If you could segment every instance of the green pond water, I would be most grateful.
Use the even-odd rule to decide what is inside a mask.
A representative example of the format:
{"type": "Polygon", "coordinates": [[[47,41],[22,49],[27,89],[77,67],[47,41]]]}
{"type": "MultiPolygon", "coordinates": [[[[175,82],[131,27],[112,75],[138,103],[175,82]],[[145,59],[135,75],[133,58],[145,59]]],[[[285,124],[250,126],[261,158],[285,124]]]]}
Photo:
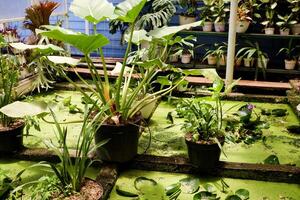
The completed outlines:
{"type": "MultiPolygon", "coordinates": [[[[262,108],[274,109],[275,108],[283,108],[288,110],[288,115],[284,117],[273,117],[266,119],[270,124],[270,128],[262,130],[265,137],[264,143],[261,140],[249,145],[242,143],[236,144],[230,143],[223,146],[227,156],[222,155],[221,160],[234,162],[261,163],[267,157],[272,154],[277,155],[281,164],[294,164],[300,167],[300,136],[292,135],[287,132],[286,127],[289,125],[296,125],[300,122],[295,114],[294,114],[289,105],[285,104],[253,103],[257,109],[262,108]]],[[[151,120],[150,127],[152,138],[150,148],[147,149],[146,154],[165,156],[171,156],[180,155],[187,156],[186,146],[183,138],[184,133],[179,124],[184,120],[174,117],[174,123],[178,125],[168,129],[164,128],[170,125],[166,117],[168,112],[174,111],[175,107],[163,101],[156,110],[151,120]]],[[[56,104],[54,110],[59,120],[63,122],[78,120],[82,119],[82,113],[70,114],[67,107],[63,106],[62,100],[68,97],[72,97],[71,103],[76,105],[81,108],[85,107],[81,102],[81,96],[79,92],[58,90],[48,93],[35,96],[34,100],[43,100],[50,103],[56,104]]],[[[54,138],[55,126],[41,122],[41,133],[32,129],[30,133],[32,136],[25,137],[24,142],[27,147],[44,147],[43,140],[54,138]]],[[[66,125],[69,131],[67,139],[70,146],[74,147],[81,126],[80,122],[66,125]]],[[[140,138],[139,152],[142,153],[146,150],[149,139],[149,131],[147,128],[140,138]]],[[[231,113],[246,102],[228,101],[224,101],[223,111],[225,111],[236,105],[236,108],[230,110],[231,113]]],[[[50,115],[47,119],[52,121],[50,115]]]]}
{"type": "MultiPolygon", "coordinates": [[[[223,178],[227,185],[229,185],[229,190],[228,192],[243,188],[249,190],[250,194],[250,200],[280,200],[285,199],[291,199],[296,200],[300,199],[300,185],[295,184],[277,183],[260,181],[246,180],[237,179],[223,178]]],[[[174,183],[176,183],[181,179],[192,176],[191,175],[159,172],[151,171],[130,170],[125,172],[121,174],[116,184],[127,191],[136,192],[133,184],[135,179],[136,178],[141,176],[149,178],[154,180],[165,187],[174,183]]],[[[214,185],[217,190],[218,196],[225,200],[226,194],[222,193],[221,178],[197,177],[200,181],[200,190],[203,190],[203,185],[207,183],[214,185]]],[[[124,197],[117,194],[115,186],[109,198],[111,200],[128,200],[133,198],[128,197],[124,197]]],[[[193,194],[187,194],[181,193],[177,200],[193,200],[193,194]]]]}

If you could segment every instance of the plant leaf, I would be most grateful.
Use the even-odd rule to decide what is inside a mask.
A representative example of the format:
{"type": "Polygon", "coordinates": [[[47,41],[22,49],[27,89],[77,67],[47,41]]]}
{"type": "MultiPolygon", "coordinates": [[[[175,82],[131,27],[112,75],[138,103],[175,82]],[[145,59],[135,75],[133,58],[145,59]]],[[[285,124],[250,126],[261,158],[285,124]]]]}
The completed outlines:
{"type": "Polygon", "coordinates": [[[250,194],[248,190],[244,189],[239,189],[234,193],[237,195],[243,200],[245,200],[249,199],[250,194]]]}
{"type": "Polygon", "coordinates": [[[56,56],[47,56],[48,59],[52,62],[56,64],[68,64],[73,66],[77,65],[80,61],[80,60],[72,58],[72,57],[56,56]]]}
{"type": "Polygon", "coordinates": [[[146,2],[146,0],[125,0],[117,5],[115,10],[115,14],[118,15],[118,20],[125,22],[132,23],[135,21],[145,4],[146,2]]]}
{"type": "Polygon", "coordinates": [[[269,164],[276,165],[280,164],[278,157],[275,155],[271,155],[267,157],[263,162],[265,164],[269,164]]]}
{"type": "Polygon", "coordinates": [[[138,197],[138,194],[133,193],[128,191],[124,191],[126,190],[121,189],[119,185],[116,185],[116,191],[118,195],[128,197],[138,197]]]}
{"type": "Polygon", "coordinates": [[[1,108],[0,111],[1,112],[6,115],[13,118],[23,118],[26,116],[33,116],[38,115],[42,113],[46,113],[47,111],[48,106],[47,105],[45,102],[39,102],[31,103],[16,101],[16,102],[9,104],[1,108]]]}
{"type": "Polygon", "coordinates": [[[198,178],[188,177],[187,178],[181,179],[180,182],[182,186],[182,189],[183,193],[192,194],[198,191],[200,183],[198,178]]]}
{"type": "Polygon", "coordinates": [[[64,49],[55,45],[51,44],[43,45],[30,45],[19,42],[20,43],[10,43],[9,45],[14,48],[18,50],[23,51],[30,49],[34,49],[47,50],[52,49],[50,50],[57,51],[64,51],[64,49]]]}
{"type": "Polygon", "coordinates": [[[227,196],[225,200],[243,200],[237,195],[229,195],[231,196],[227,196]]]}
{"type": "Polygon", "coordinates": [[[88,54],[95,50],[108,44],[109,44],[109,40],[104,36],[101,34],[91,35],[87,35],[80,32],[75,32],[56,26],[43,26],[48,29],[49,29],[49,31],[45,31],[39,30],[38,33],[44,36],[64,42],[71,44],[85,54],[88,54]]]}
{"type": "Polygon", "coordinates": [[[111,3],[106,0],[75,0],[71,3],[70,8],[70,12],[71,10],[74,14],[74,15],[86,20],[92,23],[96,24],[108,18],[113,19],[117,18],[117,15],[114,14],[115,10],[115,8],[112,3],[111,3]]]}

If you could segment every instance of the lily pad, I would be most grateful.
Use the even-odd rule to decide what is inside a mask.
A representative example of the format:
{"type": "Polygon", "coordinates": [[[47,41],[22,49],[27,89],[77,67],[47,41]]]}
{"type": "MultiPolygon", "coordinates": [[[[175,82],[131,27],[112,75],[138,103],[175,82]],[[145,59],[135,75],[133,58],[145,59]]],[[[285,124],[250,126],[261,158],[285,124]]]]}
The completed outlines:
{"type": "Polygon", "coordinates": [[[234,193],[237,195],[243,200],[245,200],[249,199],[250,194],[248,190],[244,189],[239,189],[234,193]]]}
{"type": "Polygon", "coordinates": [[[165,188],[166,193],[168,196],[171,195],[179,190],[180,190],[181,184],[182,183],[177,183],[170,185],[165,188]]]}
{"type": "Polygon", "coordinates": [[[145,186],[145,185],[150,187],[153,186],[157,185],[157,182],[152,179],[149,179],[145,177],[139,177],[135,179],[134,183],[134,187],[138,190],[142,189],[140,188],[144,186],[145,186]]]}
{"type": "Polygon", "coordinates": [[[263,162],[265,164],[271,164],[276,165],[280,164],[278,157],[275,155],[271,155],[267,157],[263,162]]]}
{"type": "Polygon", "coordinates": [[[243,200],[237,195],[229,195],[231,196],[227,196],[225,200],[243,200]]]}
{"type": "Polygon", "coordinates": [[[182,186],[181,188],[182,188],[183,193],[192,194],[198,191],[199,187],[199,185],[200,183],[198,178],[188,177],[187,178],[181,179],[180,182],[182,186]]]}
{"type": "Polygon", "coordinates": [[[272,111],[272,115],[277,116],[275,117],[280,117],[288,115],[287,114],[287,110],[285,109],[273,109],[272,111]]]}
{"type": "Polygon", "coordinates": [[[126,191],[123,189],[121,189],[119,185],[116,185],[116,191],[118,195],[128,197],[138,197],[138,194],[133,193],[128,191],[126,191]]]}
{"type": "Polygon", "coordinates": [[[203,185],[204,189],[207,191],[212,193],[216,193],[216,189],[213,185],[208,183],[208,184],[203,185]]]}
{"type": "Polygon", "coordinates": [[[207,191],[202,191],[194,195],[193,200],[217,200],[221,198],[217,197],[217,195],[207,191]]]}

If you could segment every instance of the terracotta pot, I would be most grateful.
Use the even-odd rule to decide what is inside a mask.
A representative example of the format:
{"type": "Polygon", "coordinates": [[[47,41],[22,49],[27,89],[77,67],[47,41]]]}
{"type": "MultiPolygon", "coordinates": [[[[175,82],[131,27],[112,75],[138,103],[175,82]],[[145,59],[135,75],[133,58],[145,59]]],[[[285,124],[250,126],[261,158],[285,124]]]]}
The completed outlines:
{"type": "Polygon", "coordinates": [[[209,55],[207,59],[208,61],[208,65],[216,65],[217,63],[217,57],[212,55],[209,55]]]}
{"type": "Polygon", "coordinates": [[[9,153],[15,152],[20,150],[24,148],[23,143],[23,131],[25,124],[23,121],[16,121],[9,127],[0,127],[0,152],[9,153]]]}
{"type": "Polygon", "coordinates": [[[286,60],[285,58],[284,62],[285,60],[285,69],[287,70],[291,70],[295,69],[295,68],[297,61],[295,60],[286,60]]]}
{"type": "Polygon", "coordinates": [[[115,125],[111,125],[105,124],[101,125],[95,135],[95,142],[96,144],[104,140],[109,139],[107,143],[97,149],[97,154],[101,160],[120,163],[124,163],[129,161],[133,159],[137,154],[138,144],[138,140],[140,135],[139,130],[140,130],[139,123],[133,124],[127,124],[115,125]]]}
{"type": "Polygon", "coordinates": [[[215,22],[214,24],[214,28],[216,32],[225,32],[225,22],[215,22]]]}
{"type": "Polygon", "coordinates": [[[183,54],[181,57],[181,61],[183,64],[187,64],[191,62],[191,59],[192,55],[190,54],[183,54]]]}
{"type": "Polygon", "coordinates": [[[269,60],[268,58],[258,58],[257,61],[257,67],[261,68],[265,68],[266,70],[269,60]]]}
{"type": "Polygon", "coordinates": [[[265,28],[264,31],[265,29],[265,34],[268,35],[274,35],[275,28],[265,28]]]}
{"type": "Polygon", "coordinates": [[[291,30],[293,35],[299,35],[300,33],[300,23],[296,24],[291,26],[291,30]]]}
{"type": "Polygon", "coordinates": [[[170,55],[169,57],[169,61],[170,63],[174,63],[178,62],[179,56],[177,55],[170,55]]]}
{"type": "Polygon", "coordinates": [[[244,66],[245,67],[252,67],[254,62],[254,59],[250,58],[243,58],[244,66]]]}
{"type": "Polygon", "coordinates": [[[239,19],[236,24],[236,32],[239,33],[245,33],[247,30],[250,24],[250,22],[246,20],[240,21],[239,19]]]}
{"type": "Polygon", "coordinates": [[[196,17],[187,16],[181,15],[179,17],[179,24],[182,25],[189,24],[195,22],[196,22],[196,17]]]}
{"type": "Polygon", "coordinates": [[[226,66],[226,56],[225,55],[221,57],[218,62],[219,66],[226,66]]]}
{"type": "Polygon", "coordinates": [[[213,27],[213,22],[204,22],[204,25],[202,26],[203,32],[211,32],[213,27]]]}
{"type": "Polygon", "coordinates": [[[280,35],[289,35],[290,29],[288,28],[284,29],[280,29],[280,35]]]}

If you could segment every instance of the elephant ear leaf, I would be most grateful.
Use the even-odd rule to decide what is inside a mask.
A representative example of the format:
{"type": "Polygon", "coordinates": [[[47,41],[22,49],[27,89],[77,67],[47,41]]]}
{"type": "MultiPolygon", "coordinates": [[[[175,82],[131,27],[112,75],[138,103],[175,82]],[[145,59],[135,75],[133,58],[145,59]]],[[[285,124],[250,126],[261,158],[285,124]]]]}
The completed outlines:
{"type": "Polygon", "coordinates": [[[96,24],[108,18],[113,19],[117,18],[118,17],[114,14],[115,8],[112,3],[111,3],[106,0],[97,0],[99,1],[93,0],[75,0],[71,3],[70,8],[70,9],[74,14],[74,15],[86,20],[92,23],[96,24]]]}
{"type": "Polygon", "coordinates": [[[48,107],[46,103],[44,102],[39,102],[31,103],[16,101],[16,102],[9,104],[5,106],[0,109],[0,112],[10,117],[15,118],[23,118],[27,116],[33,116],[48,112],[48,107]]]}
{"type": "Polygon", "coordinates": [[[132,23],[134,22],[143,8],[146,2],[146,0],[125,0],[117,5],[115,10],[115,14],[118,15],[118,20],[125,22],[132,23]]]}
{"type": "Polygon", "coordinates": [[[44,36],[70,44],[78,49],[85,54],[88,54],[95,50],[108,44],[109,44],[109,41],[106,37],[101,34],[92,35],[88,35],[78,32],[71,31],[57,26],[43,26],[46,28],[50,30],[46,31],[39,30],[36,32],[44,36]]]}

